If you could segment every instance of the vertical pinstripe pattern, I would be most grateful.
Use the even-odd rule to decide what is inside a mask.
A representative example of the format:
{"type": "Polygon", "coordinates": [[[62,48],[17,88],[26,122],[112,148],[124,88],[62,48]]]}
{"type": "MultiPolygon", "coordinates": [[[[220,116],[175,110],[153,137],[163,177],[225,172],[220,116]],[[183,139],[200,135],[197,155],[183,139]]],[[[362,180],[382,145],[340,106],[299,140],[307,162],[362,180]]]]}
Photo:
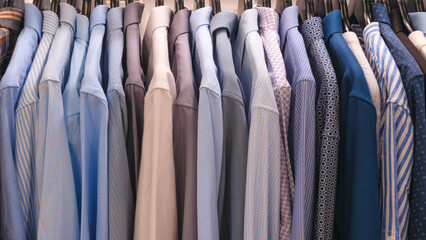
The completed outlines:
{"type": "Polygon", "coordinates": [[[51,11],[43,11],[43,35],[35,56],[20,97],[16,113],[16,171],[19,189],[21,206],[23,214],[27,237],[29,239],[35,238],[36,234],[35,230],[36,218],[35,214],[37,209],[35,195],[35,154],[37,134],[37,127],[38,113],[37,109],[38,101],[38,85],[47,57],[53,37],[59,24],[59,20],[56,14],[51,11]]]}
{"type": "Polygon", "coordinates": [[[280,116],[280,123],[281,143],[280,152],[281,156],[280,205],[280,239],[289,239],[291,235],[292,215],[294,192],[294,181],[289,154],[287,134],[289,124],[291,87],[286,78],[286,72],[283,58],[281,54],[279,43],[280,43],[280,38],[278,34],[279,21],[279,17],[275,10],[271,8],[260,7],[256,7],[259,13],[259,30],[265,51],[266,63],[268,68],[268,72],[273,86],[275,98],[280,116]]]}
{"type": "Polygon", "coordinates": [[[109,207],[109,240],[120,239],[132,239],[133,234],[134,204],[130,180],[130,175],[126,149],[126,142],[128,125],[127,116],[127,110],[124,91],[122,82],[123,80],[123,74],[122,61],[124,44],[123,27],[123,8],[119,7],[110,10],[107,15],[107,24],[108,72],[109,80],[107,94],[108,106],[109,110],[108,121],[108,180],[109,192],[108,190],[109,207]]]}
{"type": "Polygon", "coordinates": [[[380,173],[381,196],[382,210],[382,240],[390,236],[397,240],[402,239],[407,239],[407,232],[409,212],[408,194],[411,177],[411,169],[413,161],[413,127],[408,106],[407,97],[402,82],[401,75],[391,54],[380,34],[379,23],[375,22],[365,28],[364,35],[367,57],[378,80],[381,92],[381,114],[379,134],[379,139],[380,173]]]}
{"type": "Polygon", "coordinates": [[[75,20],[77,14],[75,9],[71,6],[65,3],[61,3],[60,7],[60,26],[57,31],[51,45],[46,64],[39,84],[38,125],[36,156],[36,175],[37,197],[40,207],[37,224],[37,239],[76,239],[79,235],[79,228],[77,204],[73,173],[66,129],[62,97],[62,87],[66,79],[65,70],[68,66],[70,59],[74,37],[75,20]]]}
{"type": "Polygon", "coordinates": [[[312,223],[314,210],[315,176],[315,104],[316,84],[312,73],[303,38],[298,29],[298,10],[297,6],[285,8],[282,15],[280,32],[283,44],[285,40],[284,53],[284,61],[287,73],[287,77],[292,87],[292,92],[290,114],[291,115],[290,122],[289,138],[290,158],[294,161],[295,181],[295,191],[291,235],[291,239],[311,239],[313,226],[312,223]]]}

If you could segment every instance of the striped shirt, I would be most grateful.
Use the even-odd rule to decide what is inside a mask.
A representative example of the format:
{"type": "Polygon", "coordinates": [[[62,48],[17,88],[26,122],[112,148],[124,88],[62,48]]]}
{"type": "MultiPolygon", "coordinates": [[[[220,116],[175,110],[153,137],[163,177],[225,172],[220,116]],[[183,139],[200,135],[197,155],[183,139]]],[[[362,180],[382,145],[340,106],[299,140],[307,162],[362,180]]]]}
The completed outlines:
{"type": "Polygon", "coordinates": [[[403,239],[407,239],[408,217],[408,200],[409,188],[411,177],[411,170],[413,159],[413,127],[408,106],[407,98],[402,81],[400,73],[390,52],[380,34],[379,23],[373,22],[365,28],[364,35],[367,57],[378,80],[381,93],[381,114],[379,134],[379,154],[380,158],[379,165],[380,172],[379,173],[380,178],[382,211],[382,240],[392,236],[395,240],[403,239]]]}
{"type": "Polygon", "coordinates": [[[27,236],[28,239],[36,238],[35,226],[36,220],[36,216],[34,215],[37,211],[35,207],[36,202],[35,189],[35,155],[37,134],[38,106],[38,86],[44,66],[46,62],[51,43],[59,23],[58,15],[51,11],[43,11],[43,19],[42,38],[33,61],[20,97],[16,111],[16,171],[20,195],[21,205],[23,213],[27,236]]]}
{"type": "Polygon", "coordinates": [[[0,137],[1,141],[0,148],[0,209],[1,213],[0,220],[0,238],[9,239],[25,239],[25,228],[20,204],[18,183],[16,178],[15,169],[15,109],[19,94],[30,69],[33,58],[36,52],[41,34],[42,16],[39,10],[32,4],[26,4],[25,19],[25,25],[17,40],[17,48],[12,57],[5,74],[0,82],[0,137]]]}
{"type": "Polygon", "coordinates": [[[284,56],[284,61],[288,79],[292,88],[290,116],[289,144],[290,150],[290,157],[293,161],[295,176],[295,190],[293,210],[292,229],[291,228],[292,239],[312,239],[314,204],[315,176],[315,105],[316,85],[311,68],[302,35],[298,30],[298,6],[292,6],[285,9],[282,14],[280,27],[281,45],[284,56]]]}

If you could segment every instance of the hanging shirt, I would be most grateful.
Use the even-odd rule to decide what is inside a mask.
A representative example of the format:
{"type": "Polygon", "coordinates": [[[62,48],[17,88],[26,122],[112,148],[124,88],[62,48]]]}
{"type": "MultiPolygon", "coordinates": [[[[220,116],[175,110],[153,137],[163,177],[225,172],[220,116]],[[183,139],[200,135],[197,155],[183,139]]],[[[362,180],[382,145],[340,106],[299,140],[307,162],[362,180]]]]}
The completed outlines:
{"type": "Polygon", "coordinates": [[[196,84],[193,73],[191,54],[189,16],[190,18],[191,11],[187,9],[182,9],[175,14],[169,30],[169,53],[173,74],[175,78],[177,95],[174,103],[173,118],[173,143],[176,179],[176,189],[177,199],[179,239],[184,240],[197,240],[197,132],[198,103],[197,100],[196,84]]]}
{"type": "Polygon", "coordinates": [[[295,192],[293,209],[292,230],[292,239],[311,239],[312,237],[314,206],[315,178],[315,111],[316,85],[307,54],[303,38],[298,29],[298,9],[296,5],[285,9],[282,13],[280,27],[281,47],[284,57],[284,61],[288,79],[292,88],[290,116],[289,144],[290,152],[290,157],[293,161],[295,176],[295,192]]]}
{"type": "Polygon", "coordinates": [[[152,8],[144,36],[143,49],[144,59],[147,66],[148,91],[145,97],[144,118],[144,132],[142,144],[142,153],[140,170],[138,182],[138,190],[136,210],[134,239],[138,240],[159,239],[167,239],[174,240],[178,239],[177,209],[174,160],[173,155],[173,104],[176,98],[175,82],[169,64],[168,41],[168,29],[172,15],[172,10],[164,6],[152,8]]]}
{"type": "Polygon", "coordinates": [[[413,132],[411,118],[406,95],[403,85],[400,73],[397,67],[394,59],[380,34],[379,23],[373,22],[364,29],[364,37],[366,45],[366,54],[377,77],[381,91],[381,108],[380,145],[379,149],[380,159],[380,169],[379,176],[381,188],[382,210],[382,240],[391,237],[395,239],[407,239],[402,234],[404,230],[403,226],[407,229],[408,218],[400,218],[399,214],[404,213],[403,207],[408,206],[407,200],[400,208],[400,200],[402,195],[407,195],[407,182],[401,179],[407,171],[405,166],[411,166],[413,146],[412,145],[413,132]],[[402,190],[404,194],[397,194],[402,190]],[[406,223],[401,223],[401,220],[406,223]]]}
{"type": "Polygon", "coordinates": [[[213,57],[213,50],[212,41],[209,29],[209,22],[211,11],[211,6],[195,10],[190,17],[190,23],[192,35],[192,49],[195,78],[199,87],[198,123],[197,152],[197,211],[198,233],[198,239],[209,240],[219,240],[218,212],[218,198],[221,172],[223,152],[223,118],[222,111],[221,90],[213,57]]]}
{"type": "Polygon", "coordinates": [[[211,33],[213,37],[215,48],[214,53],[215,59],[218,69],[218,78],[222,85],[223,140],[223,152],[222,165],[220,179],[218,208],[219,218],[220,239],[243,239],[244,229],[244,210],[247,160],[248,142],[248,128],[241,83],[235,71],[231,46],[235,41],[238,25],[238,18],[237,14],[229,12],[220,12],[213,17],[211,21],[211,33]]]}
{"type": "Polygon", "coordinates": [[[80,123],[81,131],[82,191],[81,214],[81,239],[108,239],[109,231],[108,227],[109,223],[108,206],[108,145],[108,105],[106,97],[102,87],[103,82],[102,69],[103,57],[102,55],[106,21],[108,7],[104,5],[98,5],[92,11],[90,18],[90,38],[81,86],[80,93],[80,123]]]}
{"type": "Polygon", "coordinates": [[[126,149],[126,142],[128,126],[127,117],[127,110],[123,86],[123,74],[122,61],[124,45],[123,24],[123,8],[117,7],[110,10],[107,15],[107,33],[108,81],[107,97],[108,103],[108,159],[109,213],[109,239],[132,239],[133,233],[134,209],[134,204],[130,179],[130,175],[126,149]]]}
{"type": "Polygon", "coordinates": [[[410,12],[412,13],[408,13],[413,26],[415,30],[417,30],[422,31],[426,38],[426,13],[424,12],[410,12]]]}
{"type": "Polygon", "coordinates": [[[421,54],[424,60],[425,59],[426,61],[426,38],[421,31],[414,31],[408,36],[410,40],[421,54]]]}
{"type": "Polygon", "coordinates": [[[36,157],[36,164],[37,194],[39,199],[40,211],[38,216],[37,233],[37,239],[56,239],[61,238],[74,239],[78,238],[80,233],[79,228],[78,215],[73,172],[69,148],[65,122],[62,98],[62,91],[65,81],[68,77],[68,71],[74,37],[75,23],[77,13],[74,7],[65,3],[60,3],[60,26],[57,30],[51,46],[45,67],[39,85],[38,126],[36,157]]]}
{"type": "MultiPolygon", "coordinates": [[[[375,21],[379,22],[380,32],[400,71],[403,85],[405,90],[412,121],[414,126],[414,138],[411,134],[406,134],[406,141],[402,146],[407,146],[406,155],[399,156],[397,155],[393,157],[398,157],[396,164],[398,166],[396,176],[393,171],[386,180],[390,182],[389,178],[397,177],[396,181],[398,187],[391,190],[398,194],[398,203],[391,209],[398,209],[398,219],[394,221],[399,224],[399,228],[386,231],[384,237],[393,236],[397,239],[407,239],[407,229],[409,239],[421,239],[426,231],[426,226],[423,226],[424,209],[426,206],[426,202],[422,194],[426,189],[423,185],[423,176],[419,175],[425,172],[424,168],[426,160],[426,129],[425,96],[424,75],[414,58],[392,31],[389,18],[385,7],[381,4],[372,4],[372,14],[375,21]],[[412,181],[413,187],[410,191],[411,186],[411,177],[413,177],[412,181]],[[411,200],[409,205],[409,195],[411,191],[411,200]]],[[[413,130],[405,125],[400,131],[409,132],[413,130]]],[[[386,153],[392,149],[384,151],[386,153]]],[[[384,212],[389,212],[386,208],[384,212]]],[[[390,162],[386,159],[386,163],[390,162]]]]}
{"type": "Polygon", "coordinates": [[[81,192],[82,188],[81,184],[82,180],[81,170],[82,166],[81,157],[81,145],[80,122],[80,89],[84,71],[84,63],[85,63],[89,37],[89,19],[83,15],[77,15],[76,24],[76,33],[70,65],[70,73],[63,94],[64,114],[70,152],[74,178],[74,183],[76,190],[76,194],[79,217],[81,220],[81,192]]]}
{"type": "Polygon", "coordinates": [[[291,93],[291,87],[286,78],[286,71],[283,58],[280,49],[280,37],[278,33],[279,23],[279,17],[277,12],[273,8],[256,7],[259,13],[259,31],[265,51],[266,63],[268,67],[269,76],[272,82],[275,98],[280,116],[280,131],[281,135],[280,148],[281,161],[280,200],[280,239],[290,239],[292,232],[292,216],[294,193],[294,181],[292,168],[290,158],[289,144],[287,140],[288,134],[291,93]]]}
{"type": "Polygon", "coordinates": [[[400,12],[398,8],[394,9],[393,8],[389,16],[391,21],[392,29],[393,30],[395,34],[405,47],[408,51],[411,56],[415,58],[415,63],[419,66],[423,73],[424,75],[426,72],[426,59],[422,57],[421,53],[419,51],[407,36],[403,29],[404,29],[403,23],[401,21],[401,17],[400,12]]]}
{"type": "Polygon", "coordinates": [[[25,4],[25,20],[24,27],[17,40],[17,47],[12,57],[6,72],[0,82],[0,117],[2,124],[0,124],[0,137],[1,141],[0,148],[0,199],[1,197],[0,206],[1,211],[0,222],[0,237],[8,239],[25,239],[26,235],[26,226],[24,222],[25,219],[21,209],[19,185],[15,173],[15,138],[16,134],[15,129],[15,108],[21,88],[24,84],[32,62],[37,49],[39,40],[41,36],[42,16],[39,10],[33,4],[25,4]]]}
{"type": "Polygon", "coordinates": [[[22,22],[24,15],[23,9],[16,8],[12,7],[2,7],[0,10],[0,77],[3,76],[9,63],[11,57],[14,50],[17,39],[22,27],[22,22]]]}
{"type": "MultiPolygon", "coordinates": [[[[380,91],[377,79],[375,76],[370,64],[367,59],[358,39],[357,35],[353,32],[346,32],[342,34],[344,38],[361,67],[363,71],[370,93],[376,112],[376,141],[379,148],[379,138],[380,122],[381,114],[380,91]]],[[[377,155],[378,159],[380,159],[380,155],[377,155]]]]}
{"type": "Polygon", "coordinates": [[[244,11],[240,19],[238,33],[234,49],[234,62],[237,75],[241,81],[244,93],[246,109],[250,128],[249,133],[247,169],[244,222],[244,239],[279,239],[280,219],[280,181],[281,143],[280,126],[280,116],[275,99],[273,87],[268,74],[263,47],[262,40],[258,32],[258,12],[255,8],[244,11]]]}
{"type": "Polygon", "coordinates": [[[145,77],[141,65],[141,60],[140,56],[141,50],[139,24],[141,20],[144,7],[144,4],[139,2],[134,2],[127,5],[124,9],[124,26],[126,59],[125,70],[127,76],[125,83],[125,93],[128,117],[128,131],[126,143],[129,169],[133,200],[135,206],[136,202],[137,185],[141,155],[143,125],[144,99],[145,95],[145,77]]]}
{"type": "Polygon", "coordinates": [[[335,72],[333,67],[323,39],[322,20],[318,17],[314,17],[305,21],[302,26],[302,34],[304,38],[313,74],[316,81],[317,90],[316,107],[315,111],[316,115],[316,123],[315,130],[316,140],[315,144],[316,162],[316,178],[315,180],[317,188],[315,191],[314,208],[314,228],[313,239],[332,239],[334,227],[334,216],[336,189],[338,153],[340,137],[339,128],[339,94],[337,81],[335,72]]]}
{"type": "Polygon", "coordinates": [[[380,211],[378,181],[376,129],[376,111],[370,95],[369,89],[361,67],[342,36],[341,13],[339,9],[328,14],[323,20],[324,38],[336,73],[339,86],[340,102],[340,135],[342,140],[339,149],[338,176],[337,184],[335,218],[335,239],[365,239],[369,238],[376,239],[380,238],[380,211]]]}
{"type": "Polygon", "coordinates": [[[22,211],[24,215],[24,220],[26,228],[27,239],[35,239],[37,236],[36,227],[36,223],[38,208],[36,204],[38,198],[35,194],[36,187],[35,184],[35,157],[37,133],[38,107],[38,89],[39,83],[47,58],[52,41],[59,24],[59,19],[55,12],[49,11],[43,11],[43,17],[42,38],[38,47],[25,83],[23,87],[16,111],[16,157],[15,161],[17,178],[19,187],[22,211]]]}

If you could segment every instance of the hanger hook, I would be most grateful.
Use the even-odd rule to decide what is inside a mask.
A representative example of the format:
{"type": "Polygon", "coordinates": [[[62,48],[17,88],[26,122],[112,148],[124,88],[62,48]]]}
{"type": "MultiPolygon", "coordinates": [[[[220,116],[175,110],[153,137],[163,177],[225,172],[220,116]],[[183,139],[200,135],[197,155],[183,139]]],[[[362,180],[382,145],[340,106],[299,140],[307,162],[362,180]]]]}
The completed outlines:
{"type": "Polygon", "coordinates": [[[156,8],[158,6],[164,6],[164,0],[155,0],[155,4],[156,8]]]}
{"type": "Polygon", "coordinates": [[[349,32],[351,30],[349,20],[348,12],[347,1],[345,0],[339,0],[340,7],[342,14],[342,19],[345,32],[349,32]]]}
{"type": "Polygon", "coordinates": [[[416,6],[417,12],[423,12],[425,11],[423,1],[421,0],[416,0],[416,6]]]}
{"type": "Polygon", "coordinates": [[[324,0],[325,11],[326,15],[332,11],[333,11],[332,3],[331,0],[324,0]]]}
{"type": "Polygon", "coordinates": [[[408,13],[407,7],[405,3],[405,1],[401,0],[397,0],[399,7],[400,12],[402,17],[403,22],[406,28],[410,33],[414,31],[414,27],[413,27],[410,19],[408,13]]]}
{"type": "Polygon", "coordinates": [[[305,0],[306,9],[306,13],[307,19],[314,17],[314,5],[313,0],[305,0]]]}

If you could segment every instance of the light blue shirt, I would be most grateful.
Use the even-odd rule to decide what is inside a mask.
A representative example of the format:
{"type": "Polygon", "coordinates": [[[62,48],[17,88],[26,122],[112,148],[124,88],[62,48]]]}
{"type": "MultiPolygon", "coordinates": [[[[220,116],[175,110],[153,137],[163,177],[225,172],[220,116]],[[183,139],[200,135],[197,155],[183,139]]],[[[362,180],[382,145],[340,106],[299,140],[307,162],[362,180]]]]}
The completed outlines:
{"type": "Polygon", "coordinates": [[[218,212],[217,208],[218,200],[218,196],[222,163],[223,139],[223,127],[221,91],[213,56],[213,50],[212,41],[209,29],[209,23],[211,11],[211,7],[204,7],[193,12],[190,18],[190,25],[193,38],[192,47],[193,63],[194,67],[195,77],[199,87],[197,154],[197,211],[198,233],[198,239],[209,240],[219,240],[218,212]]]}
{"type": "Polygon", "coordinates": [[[67,77],[67,70],[69,65],[74,37],[75,21],[77,13],[75,9],[71,5],[64,3],[60,3],[60,25],[53,40],[45,67],[39,86],[39,119],[36,155],[36,167],[37,191],[40,204],[37,235],[37,239],[77,239],[79,236],[78,215],[73,173],[65,123],[61,90],[67,77]]]}
{"type": "Polygon", "coordinates": [[[280,215],[280,183],[281,169],[280,143],[281,139],[279,118],[279,114],[273,90],[272,83],[269,77],[265,59],[262,40],[258,32],[258,11],[254,9],[249,9],[242,14],[240,19],[238,33],[234,49],[234,60],[236,72],[241,82],[244,93],[246,110],[248,114],[248,122],[250,126],[249,134],[246,189],[244,223],[244,239],[279,239],[280,215]]]}
{"type": "Polygon", "coordinates": [[[19,94],[29,71],[34,56],[37,49],[39,40],[41,36],[42,16],[39,10],[33,4],[25,4],[25,20],[24,27],[17,40],[15,49],[8,67],[0,83],[0,177],[0,238],[9,239],[25,239],[25,229],[18,191],[18,185],[15,173],[15,106],[18,100],[19,94]]]}
{"type": "Polygon", "coordinates": [[[419,30],[423,32],[426,38],[426,12],[411,12],[413,13],[409,13],[409,16],[413,26],[416,29],[414,30],[419,30]]]}
{"type": "Polygon", "coordinates": [[[102,72],[103,62],[102,55],[107,12],[109,7],[103,5],[99,5],[93,9],[91,14],[90,29],[90,39],[85,66],[84,75],[81,86],[80,95],[80,115],[82,162],[82,182],[81,239],[108,239],[108,163],[107,159],[108,155],[108,143],[107,139],[108,129],[108,105],[106,97],[102,87],[102,72]]]}
{"type": "Polygon", "coordinates": [[[132,239],[133,235],[134,213],[135,209],[130,179],[130,174],[127,156],[126,143],[128,126],[126,101],[123,86],[123,75],[122,61],[124,45],[123,24],[123,8],[118,7],[110,10],[107,15],[107,39],[108,71],[108,82],[107,97],[109,110],[108,133],[108,174],[109,188],[108,192],[109,196],[109,239],[132,239]]]}
{"type": "Polygon", "coordinates": [[[21,92],[20,98],[17,105],[16,112],[16,152],[15,161],[18,184],[20,194],[21,206],[23,213],[26,226],[27,239],[32,239],[36,238],[36,212],[38,212],[37,197],[35,191],[35,160],[36,144],[38,125],[38,86],[48,55],[50,47],[59,24],[59,19],[55,12],[49,11],[43,11],[43,19],[42,38],[40,42],[29,72],[21,92]]]}
{"type": "Polygon", "coordinates": [[[76,192],[77,203],[79,215],[79,220],[81,217],[81,150],[80,119],[80,87],[83,76],[84,68],[89,38],[89,21],[87,17],[83,15],[78,15],[77,18],[76,28],[76,33],[70,65],[70,71],[67,83],[64,90],[63,94],[64,114],[70,152],[74,176],[74,180],[76,192]]]}
{"type": "Polygon", "coordinates": [[[314,199],[315,183],[315,106],[316,84],[312,73],[303,38],[298,29],[298,6],[292,6],[285,9],[282,14],[280,22],[280,27],[281,49],[283,50],[284,60],[288,80],[292,88],[290,115],[289,142],[290,159],[293,161],[293,165],[295,178],[295,193],[294,197],[291,239],[311,239],[313,227],[312,221],[313,219],[314,199]]]}

